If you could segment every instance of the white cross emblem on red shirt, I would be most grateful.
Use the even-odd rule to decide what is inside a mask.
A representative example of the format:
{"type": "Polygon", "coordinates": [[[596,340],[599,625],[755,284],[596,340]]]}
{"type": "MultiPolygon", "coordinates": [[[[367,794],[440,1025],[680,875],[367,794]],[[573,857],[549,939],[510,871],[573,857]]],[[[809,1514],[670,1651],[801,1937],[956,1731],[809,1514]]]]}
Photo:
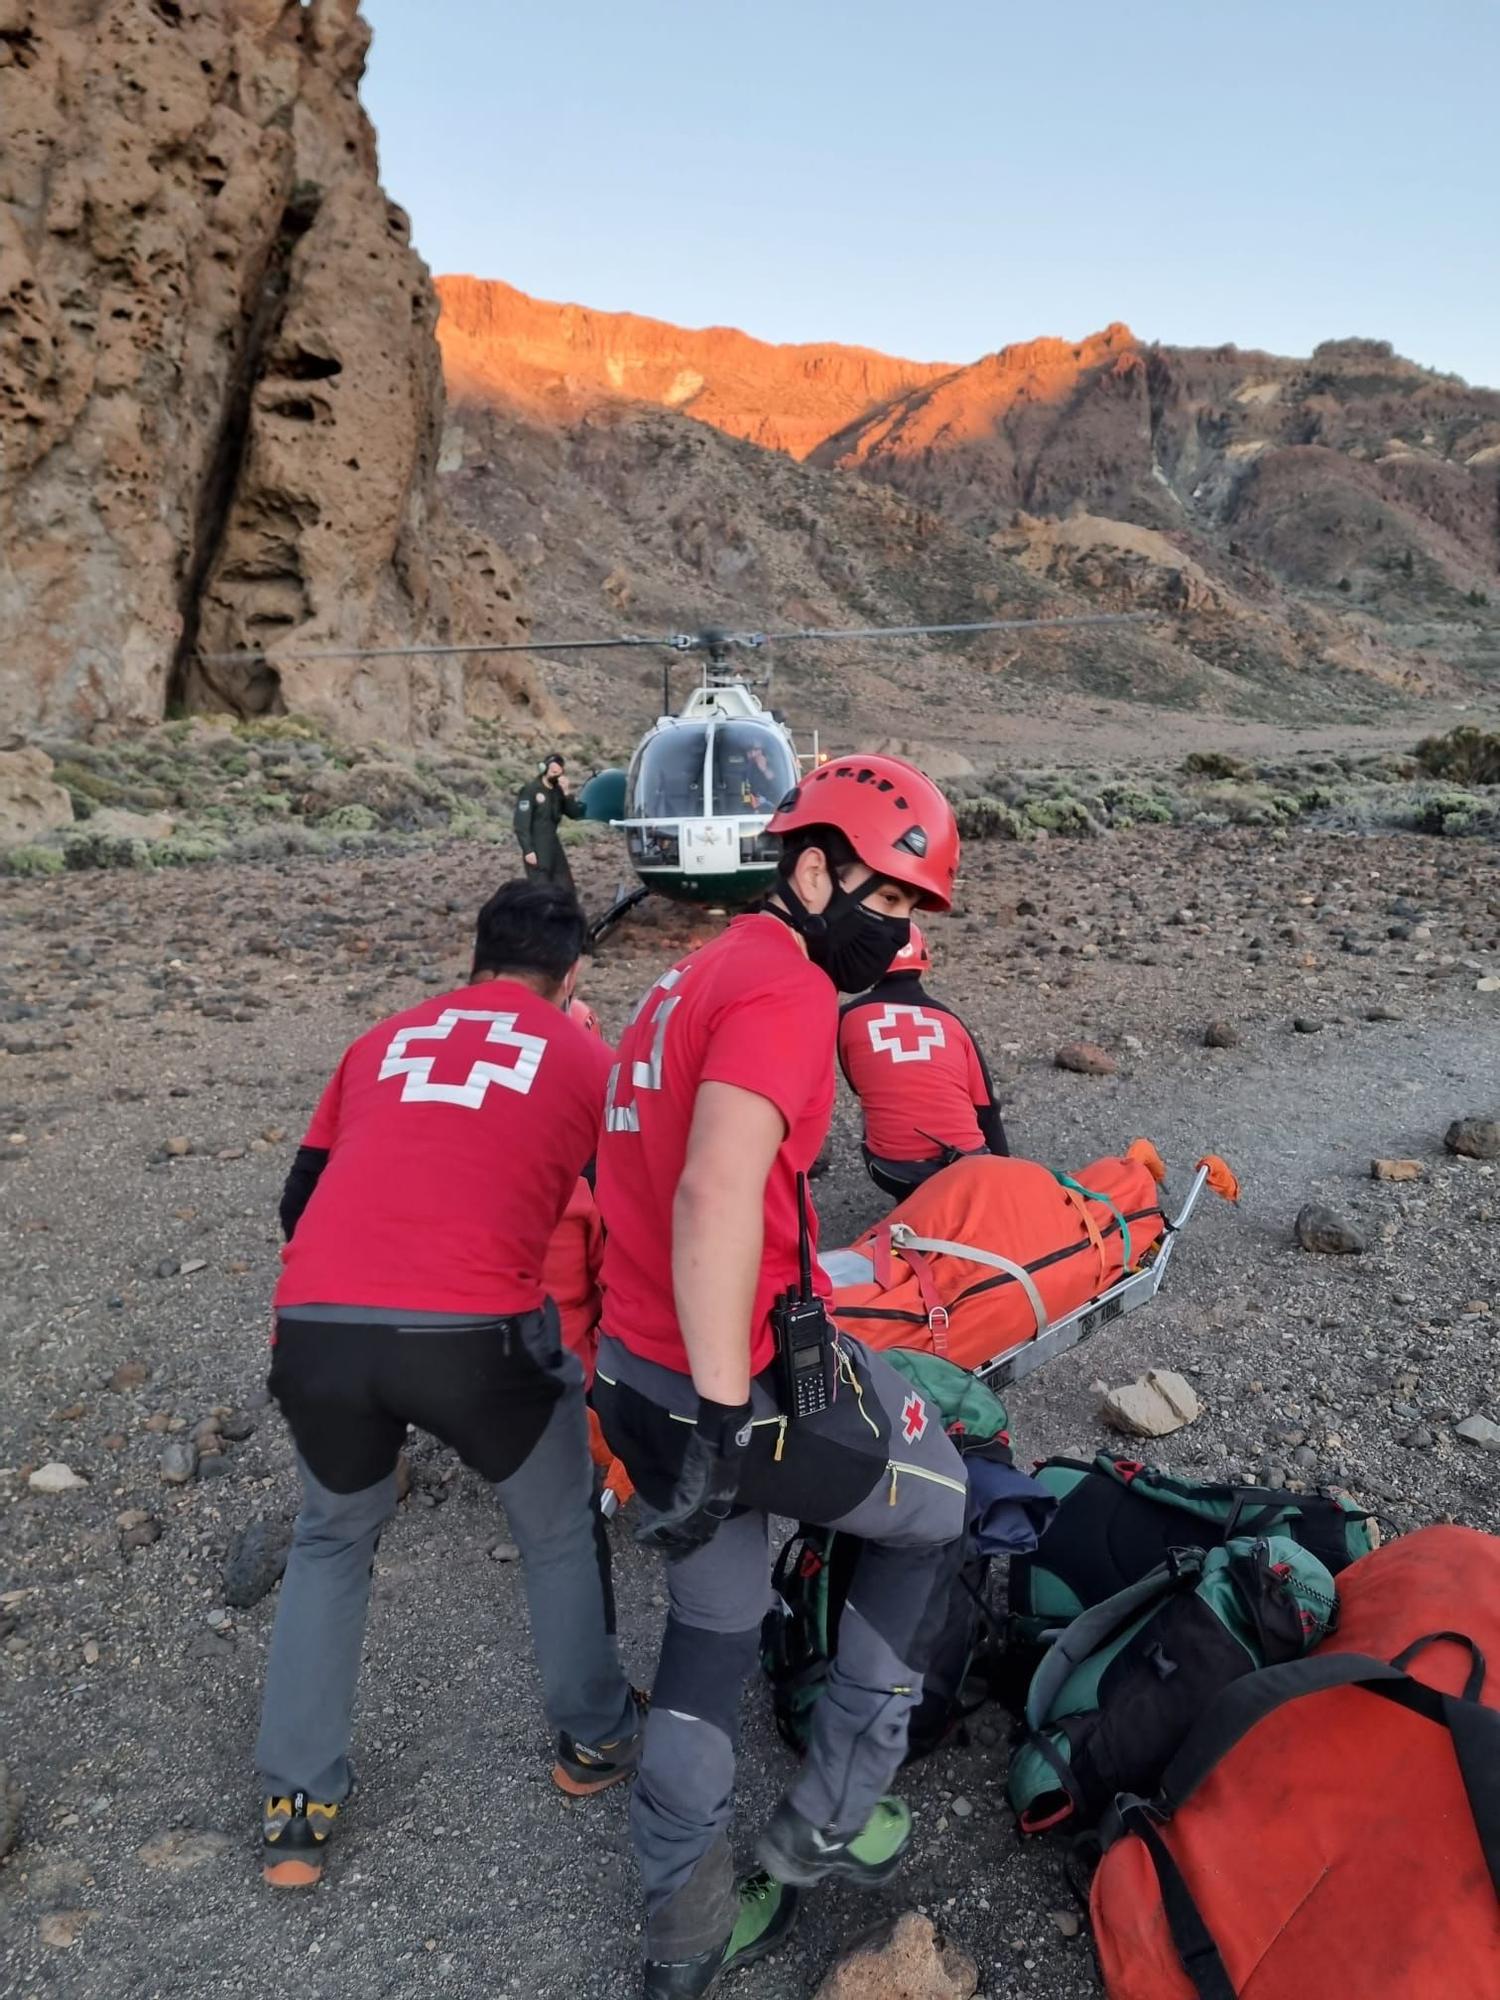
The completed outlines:
{"type": "Polygon", "coordinates": [[[522,1094],[529,1093],[547,1045],[543,1037],[516,1030],[517,1014],[448,1008],[432,1024],[408,1026],[396,1032],[387,1049],[379,1071],[379,1081],[403,1077],[401,1102],[439,1102],[480,1109],[490,1084],[522,1094]],[[482,1043],[517,1052],[509,1065],[482,1059],[472,1061],[462,1082],[433,1082],[436,1053],[414,1055],[407,1053],[411,1043],[447,1041],[461,1022],[479,1022],[489,1024],[482,1043]]]}
{"type": "Polygon", "coordinates": [[[920,1395],[913,1391],[906,1396],[902,1410],[902,1433],[908,1443],[916,1443],[924,1435],[928,1422],[924,1401],[920,1395]]]}
{"type": "Polygon", "coordinates": [[[868,1023],[870,1043],[874,1051],[888,1054],[894,1063],[930,1060],[933,1049],[947,1045],[944,1024],[940,1016],[926,1013],[918,1006],[890,1003],[868,1023]]]}

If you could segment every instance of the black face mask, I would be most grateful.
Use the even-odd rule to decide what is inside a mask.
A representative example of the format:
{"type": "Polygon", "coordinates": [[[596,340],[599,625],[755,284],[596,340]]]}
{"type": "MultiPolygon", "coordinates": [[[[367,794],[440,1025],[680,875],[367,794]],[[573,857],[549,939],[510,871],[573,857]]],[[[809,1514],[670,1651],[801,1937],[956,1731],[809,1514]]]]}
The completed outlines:
{"type": "Polygon", "coordinates": [[[821,915],[807,912],[787,879],[778,884],[779,893],[787,900],[785,911],[772,904],[769,909],[803,937],[810,961],[825,972],[839,992],[859,993],[876,984],[911,938],[909,918],[888,916],[867,908],[861,899],[875,887],[878,879],[872,875],[851,891],[836,884],[831,900],[821,915]]]}

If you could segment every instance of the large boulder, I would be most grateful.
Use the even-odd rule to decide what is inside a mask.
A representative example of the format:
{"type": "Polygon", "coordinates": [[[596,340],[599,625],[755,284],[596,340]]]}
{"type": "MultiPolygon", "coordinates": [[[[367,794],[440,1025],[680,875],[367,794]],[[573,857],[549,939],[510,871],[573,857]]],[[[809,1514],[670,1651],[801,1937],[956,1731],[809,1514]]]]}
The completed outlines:
{"type": "Polygon", "coordinates": [[[33,841],[37,837],[70,824],[74,816],[68,791],[52,780],[53,762],[45,753],[32,747],[0,751],[0,847],[33,841]]]}
{"type": "Polygon", "coordinates": [[[836,1962],[817,1989],[815,2000],[970,2000],[979,1987],[976,1965],[966,1952],[938,1936],[929,1917],[909,1910],[856,1945],[836,1962]]]}

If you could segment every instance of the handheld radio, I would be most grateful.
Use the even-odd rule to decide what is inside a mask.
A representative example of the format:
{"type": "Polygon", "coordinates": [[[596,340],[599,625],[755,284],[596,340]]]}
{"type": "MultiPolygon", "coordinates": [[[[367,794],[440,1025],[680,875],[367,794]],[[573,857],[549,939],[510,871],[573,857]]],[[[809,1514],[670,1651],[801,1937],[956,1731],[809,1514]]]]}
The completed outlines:
{"type": "Polygon", "coordinates": [[[799,1281],[797,1288],[780,1294],[770,1316],[775,1340],[783,1415],[792,1420],[813,1416],[830,1407],[836,1395],[838,1361],[835,1330],[830,1322],[823,1302],[813,1291],[805,1174],[797,1174],[799,1281]]]}

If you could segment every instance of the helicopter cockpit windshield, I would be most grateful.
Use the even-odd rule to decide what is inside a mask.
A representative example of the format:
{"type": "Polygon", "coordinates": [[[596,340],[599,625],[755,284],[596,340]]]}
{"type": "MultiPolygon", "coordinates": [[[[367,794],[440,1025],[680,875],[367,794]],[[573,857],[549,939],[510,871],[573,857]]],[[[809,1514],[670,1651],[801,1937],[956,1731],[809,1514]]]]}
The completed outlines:
{"type": "MultiPolygon", "coordinates": [[[[627,834],[632,859],[640,866],[674,867],[684,860],[684,838],[695,847],[724,848],[724,840],[709,840],[709,823],[728,819],[762,821],[799,780],[795,753],[778,728],[745,720],[726,718],[703,721],[680,721],[656,731],[640,746],[629,770],[627,834]],[[700,833],[685,832],[687,822],[704,830],[700,833]]],[[[764,863],[775,858],[775,842],[766,843],[753,824],[730,836],[718,867],[764,863]]]]}
{"type": "Polygon", "coordinates": [[[777,731],[752,723],[728,721],[715,724],[712,761],[712,810],[717,813],[750,816],[769,815],[799,780],[792,752],[777,731]]]}

